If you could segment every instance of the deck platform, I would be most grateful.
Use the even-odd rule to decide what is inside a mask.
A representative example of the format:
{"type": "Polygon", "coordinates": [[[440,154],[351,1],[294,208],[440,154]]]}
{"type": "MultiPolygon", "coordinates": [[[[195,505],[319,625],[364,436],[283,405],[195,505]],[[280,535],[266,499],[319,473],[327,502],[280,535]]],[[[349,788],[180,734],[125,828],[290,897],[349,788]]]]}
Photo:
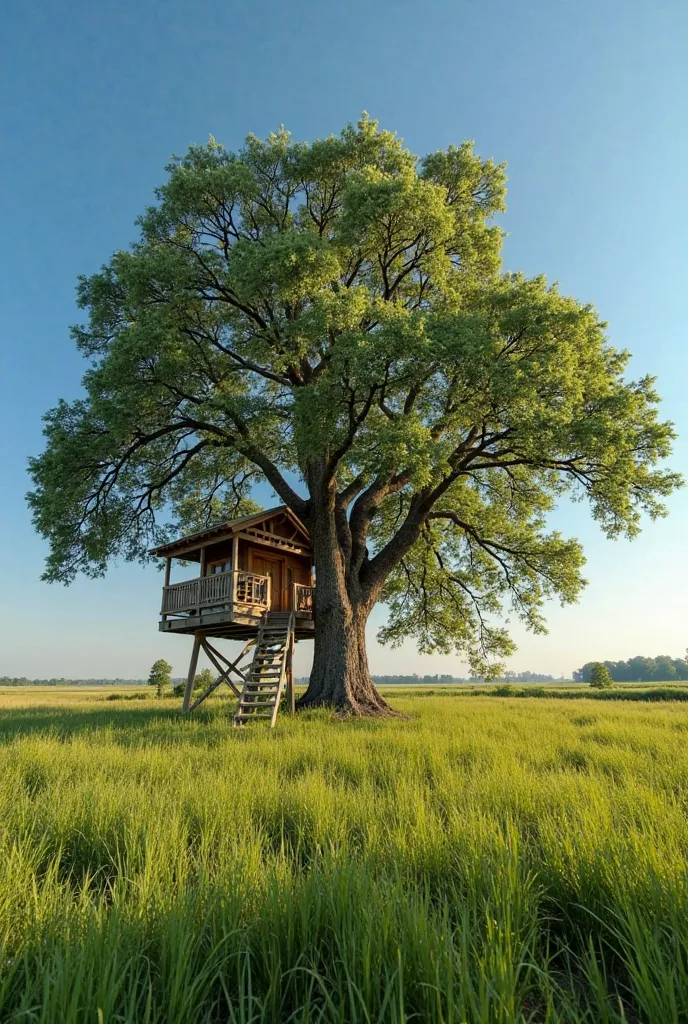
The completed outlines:
{"type": "MultiPolygon", "coordinates": [[[[159,622],[159,631],[176,635],[191,635],[202,633],[208,637],[221,638],[232,640],[246,640],[257,635],[265,609],[256,609],[255,614],[246,614],[231,608],[220,611],[209,611],[177,618],[168,618],[159,622]]],[[[309,612],[296,612],[295,617],[294,634],[296,641],[312,639],[314,635],[313,615],[309,612]]]]}
{"type": "Polygon", "coordinates": [[[312,638],[314,629],[312,614],[314,587],[293,583],[290,589],[275,595],[272,589],[272,580],[268,577],[240,570],[230,570],[209,576],[199,577],[164,587],[159,628],[161,632],[176,634],[194,634],[200,632],[210,637],[242,640],[256,635],[263,617],[267,611],[274,611],[276,595],[287,606],[283,611],[294,613],[295,640],[312,638]]]}

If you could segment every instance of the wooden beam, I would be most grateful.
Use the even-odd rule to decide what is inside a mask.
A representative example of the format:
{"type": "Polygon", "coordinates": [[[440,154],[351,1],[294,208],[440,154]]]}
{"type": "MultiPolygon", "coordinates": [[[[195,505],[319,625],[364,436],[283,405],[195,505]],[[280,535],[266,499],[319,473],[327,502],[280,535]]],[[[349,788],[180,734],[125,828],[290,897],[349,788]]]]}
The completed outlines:
{"type": "Polygon", "coordinates": [[[310,557],[312,553],[310,549],[303,548],[284,538],[269,534],[265,532],[251,529],[246,529],[235,535],[244,539],[267,547],[271,547],[281,551],[310,557]]]}
{"type": "MultiPolygon", "coordinates": [[[[232,537],[233,531],[229,529],[202,541],[184,543],[182,539],[179,547],[169,553],[169,557],[185,560],[189,560],[187,556],[195,552],[200,552],[204,546],[219,543],[232,537]]],[[[163,553],[160,557],[167,557],[167,553],[163,553]]]]}
{"type": "Polygon", "coordinates": [[[199,574],[202,579],[206,574],[206,558],[207,546],[204,545],[201,549],[200,554],[200,572],[199,574]]]}
{"type": "Polygon", "coordinates": [[[194,641],[189,668],[185,689],[182,708],[182,712],[188,712],[196,671],[201,644],[201,635],[197,632],[194,636],[194,641]]]}

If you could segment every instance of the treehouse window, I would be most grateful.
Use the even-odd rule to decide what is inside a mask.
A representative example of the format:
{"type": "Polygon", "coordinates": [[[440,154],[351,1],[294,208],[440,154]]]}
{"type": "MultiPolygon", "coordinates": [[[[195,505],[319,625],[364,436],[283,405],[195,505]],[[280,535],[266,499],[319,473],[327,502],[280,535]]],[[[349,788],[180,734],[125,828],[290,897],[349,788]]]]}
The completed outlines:
{"type": "Polygon", "coordinates": [[[231,560],[224,560],[211,563],[209,567],[209,575],[213,575],[229,571],[232,569],[231,560]]]}

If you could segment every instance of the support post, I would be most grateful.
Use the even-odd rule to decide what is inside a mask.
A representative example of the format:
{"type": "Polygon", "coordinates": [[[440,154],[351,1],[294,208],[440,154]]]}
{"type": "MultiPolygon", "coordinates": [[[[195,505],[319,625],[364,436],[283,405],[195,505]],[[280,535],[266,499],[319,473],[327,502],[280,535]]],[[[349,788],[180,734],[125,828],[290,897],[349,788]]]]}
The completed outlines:
{"type": "Polygon", "coordinates": [[[200,557],[200,572],[199,574],[202,579],[206,574],[206,548],[205,546],[201,548],[200,557]]]}
{"type": "Polygon", "coordinates": [[[230,582],[231,586],[229,601],[231,613],[233,617],[234,605],[236,598],[238,575],[239,568],[238,563],[238,537],[235,532],[232,539],[232,554],[231,563],[232,573],[230,582]]]}
{"type": "Polygon", "coordinates": [[[194,641],[189,668],[185,689],[182,708],[183,713],[188,711],[194,683],[201,644],[201,635],[197,633],[194,636],[194,641]]]}
{"type": "Polygon", "coordinates": [[[166,621],[168,617],[165,611],[166,594],[167,594],[166,588],[169,586],[171,573],[171,563],[172,559],[168,556],[165,561],[165,571],[162,602],[162,621],[166,621]]]}

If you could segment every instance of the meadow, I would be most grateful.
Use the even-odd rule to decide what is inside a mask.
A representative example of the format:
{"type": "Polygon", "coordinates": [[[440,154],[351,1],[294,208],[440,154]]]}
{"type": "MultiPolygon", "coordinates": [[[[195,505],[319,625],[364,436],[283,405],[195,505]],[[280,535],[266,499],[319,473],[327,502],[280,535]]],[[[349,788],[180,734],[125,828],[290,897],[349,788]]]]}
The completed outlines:
{"type": "Polygon", "coordinates": [[[340,721],[321,711],[281,718],[272,734],[261,724],[233,730],[230,701],[216,699],[187,721],[171,701],[110,701],[100,687],[95,691],[10,691],[0,694],[0,1021],[51,1024],[249,1022],[442,1022],[564,1022],[669,1024],[688,1020],[688,704],[675,701],[490,698],[457,690],[389,693],[389,700],[407,716],[389,721],[340,721]]]}

